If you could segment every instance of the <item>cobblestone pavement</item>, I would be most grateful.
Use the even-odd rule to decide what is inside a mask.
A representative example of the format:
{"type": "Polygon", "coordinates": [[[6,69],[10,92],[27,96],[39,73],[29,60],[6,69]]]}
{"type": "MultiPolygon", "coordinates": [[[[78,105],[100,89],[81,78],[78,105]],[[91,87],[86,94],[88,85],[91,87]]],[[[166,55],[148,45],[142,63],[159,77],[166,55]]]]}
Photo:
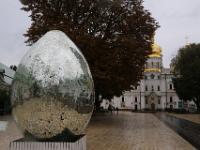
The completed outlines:
{"type": "Polygon", "coordinates": [[[9,145],[10,141],[13,141],[22,137],[22,135],[16,126],[12,118],[13,117],[7,116],[2,117],[1,115],[0,120],[1,121],[8,121],[7,124],[6,131],[2,131],[1,129],[0,134],[0,150],[8,150],[9,145]]]}
{"type": "Polygon", "coordinates": [[[169,113],[169,115],[174,116],[178,118],[179,118],[191,121],[192,122],[194,122],[200,124],[200,114],[177,114],[169,113]]]}
{"type": "MultiPolygon", "coordinates": [[[[191,150],[195,149],[194,147],[173,131],[169,128],[152,114],[148,114],[125,112],[119,112],[119,115],[114,114],[112,115],[106,114],[108,115],[100,115],[93,117],[86,131],[87,137],[87,150],[177,150],[191,150]]],[[[10,142],[23,136],[21,134],[14,123],[13,119],[10,117],[0,117],[0,121],[8,121],[8,126],[6,131],[0,131],[0,150],[8,150],[8,146],[10,142]]]]}
{"type": "Polygon", "coordinates": [[[93,118],[89,127],[87,131],[88,150],[135,150],[133,149],[140,150],[189,150],[196,149],[176,133],[169,128],[163,123],[157,119],[154,115],[150,114],[135,113],[127,112],[121,112],[117,117],[117,115],[103,116],[97,116],[93,118]]]}

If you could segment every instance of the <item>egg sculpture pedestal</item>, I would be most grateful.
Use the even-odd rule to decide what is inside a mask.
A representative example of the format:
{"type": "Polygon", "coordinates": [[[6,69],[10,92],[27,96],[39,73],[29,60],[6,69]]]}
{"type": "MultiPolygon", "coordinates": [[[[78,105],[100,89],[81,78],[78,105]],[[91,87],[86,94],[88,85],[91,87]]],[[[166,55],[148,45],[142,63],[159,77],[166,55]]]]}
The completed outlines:
{"type": "Polygon", "coordinates": [[[83,137],[80,138],[75,141],[67,142],[50,142],[32,141],[28,141],[26,138],[18,140],[15,141],[10,143],[10,150],[86,150],[86,137],[84,134],[83,137]]]}
{"type": "Polygon", "coordinates": [[[10,150],[86,150],[86,136],[84,135],[84,131],[91,118],[94,106],[94,87],[91,73],[86,60],[83,55],[77,47],[63,32],[55,30],[47,33],[31,47],[27,54],[22,59],[19,65],[13,81],[11,99],[13,116],[19,128],[24,134],[24,138],[10,143],[10,150]]]}

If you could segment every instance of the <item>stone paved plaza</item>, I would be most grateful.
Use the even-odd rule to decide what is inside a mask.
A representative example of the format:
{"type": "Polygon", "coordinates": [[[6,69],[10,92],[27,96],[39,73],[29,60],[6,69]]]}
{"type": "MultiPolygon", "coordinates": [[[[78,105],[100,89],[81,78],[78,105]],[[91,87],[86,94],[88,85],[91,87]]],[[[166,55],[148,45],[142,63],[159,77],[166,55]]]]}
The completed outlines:
{"type": "MultiPolygon", "coordinates": [[[[191,150],[195,149],[193,146],[168,127],[158,119],[153,114],[141,113],[123,112],[119,112],[119,114],[113,114],[97,115],[93,117],[86,131],[87,137],[87,149],[90,150],[177,150],[191,150]]],[[[0,150],[8,150],[9,142],[15,139],[22,137],[20,131],[18,130],[11,117],[0,117],[0,121],[7,120],[9,121],[6,131],[0,131],[0,150]]]]}

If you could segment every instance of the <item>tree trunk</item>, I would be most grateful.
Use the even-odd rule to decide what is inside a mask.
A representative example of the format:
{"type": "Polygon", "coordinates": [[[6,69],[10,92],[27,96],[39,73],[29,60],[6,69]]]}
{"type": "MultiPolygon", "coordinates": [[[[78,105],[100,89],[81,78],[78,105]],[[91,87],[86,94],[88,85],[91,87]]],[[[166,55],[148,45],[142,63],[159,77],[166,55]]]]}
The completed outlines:
{"type": "Polygon", "coordinates": [[[95,93],[95,111],[98,111],[100,107],[101,101],[99,99],[99,95],[96,91],[95,93]]]}
{"type": "Polygon", "coordinates": [[[197,99],[193,100],[197,107],[197,112],[200,112],[200,99],[197,99]]]}
{"type": "Polygon", "coordinates": [[[200,112],[200,100],[198,100],[196,104],[197,106],[197,112],[200,112]]]}

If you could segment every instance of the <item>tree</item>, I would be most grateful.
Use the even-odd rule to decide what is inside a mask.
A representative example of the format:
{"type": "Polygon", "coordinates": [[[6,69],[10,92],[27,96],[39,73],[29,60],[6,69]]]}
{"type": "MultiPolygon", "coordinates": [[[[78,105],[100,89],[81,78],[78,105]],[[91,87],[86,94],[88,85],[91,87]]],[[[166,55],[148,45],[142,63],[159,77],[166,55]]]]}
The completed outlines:
{"type": "Polygon", "coordinates": [[[176,57],[173,59],[172,64],[172,65],[174,69],[175,77],[173,80],[175,88],[176,91],[180,99],[194,101],[198,109],[199,112],[200,110],[200,64],[200,44],[192,44],[190,45],[189,45],[180,49],[176,57]]]}
{"type": "Polygon", "coordinates": [[[9,85],[5,83],[4,78],[5,71],[4,69],[0,69],[0,114],[9,113],[11,109],[10,96],[9,97],[10,93],[10,87],[9,85]]]}
{"type": "Polygon", "coordinates": [[[0,85],[0,114],[6,114],[10,113],[11,109],[10,93],[10,87],[7,86],[9,85],[0,85]]]}
{"type": "MultiPolygon", "coordinates": [[[[158,26],[155,20],[152,18],[150,13],[142,7],[143,0],[113,0],[115,1],[107,0],[21,0],[23,4],[23,10],[31,13],[32,24],[25,35],[29,39],[25,42],[30,45],[37,41],[40,37],[50,30],[60,30],[64,32],[73,40],[83,53],[87,60],[93,76],[95,87],[96,99],[101,94],[103,98],[111,99],[115,95],[120,96],[124,90],[130,90],[132,85],[136,85],[138,81],[142,78],[142,74],[144,69],[144,65],[148,55],[151,51],[152,38],[154,33],[158,26]]],[[[99,105],[98,100],[95,105],[99,105]]]]}

